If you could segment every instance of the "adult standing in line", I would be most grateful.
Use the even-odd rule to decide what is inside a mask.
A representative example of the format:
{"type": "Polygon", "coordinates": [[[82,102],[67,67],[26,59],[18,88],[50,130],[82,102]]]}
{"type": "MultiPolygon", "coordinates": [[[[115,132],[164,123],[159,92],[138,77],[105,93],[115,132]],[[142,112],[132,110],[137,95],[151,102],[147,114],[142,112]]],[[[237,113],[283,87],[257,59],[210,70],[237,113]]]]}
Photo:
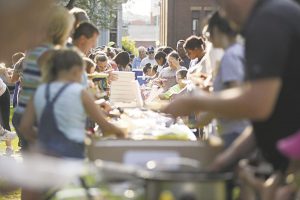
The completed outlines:
{"type": "MultiPolygon", "coordinates": [[[[238,33],[232,29],[227,21],[223,18],[222,18],[217,11],[209,20],[208,30],[210,34],[210,40],[215,48],[224,49],[225,52],[221,60],[220,65],[218,69],[216,69],[216,76],[213,82],[213,88],[214,92],[218,92],[227,89],[236,87],[242,84],[244,80],[245,76],[245,66],[244,45],[237,41],[238,33]]],[[[217,118],[218,132],[223,140],[224,140],[225,148],[229,147],[234,140],[250,125],[249,121],[245,120],[230,120],[222,118],[217,118]]]]}
{"type": "Polygon", "coordinates": [[[167,56],[167,61],[169,65],[168,67],[164,68],[160,71],[159,75],[156,81],[157,82],[162,86],[164,90],[162,91],[164,92],[168,91],[171,87],[177,84],[176,77],[176,72],[181,69],[186,69],[186,68],[180,65],[180,59],[179,54],[175,51],[174,51],[167,56]]]}
{"type": "Polygon", "coordinates": [[[147,50],[147,57],[146,57],[141,61],[140,68],[142,68],[148,63],[150,63],[152,67],[157,64],[155,59],[154,56],[154,47],[148,47],[147,50]]]}
{"type": "Polygon", "coordinates": [[[155,54],[155,59],[158,65],[157,73],[158,72],[159,72],[164,68],[168,67],[169,66],[167,60],[167,56],[164,52],[160,51],[155,54]]]}
{"type": "Polygon", "coordinates": [[[29,100],[33,95],[36,89],[41,83],[41,71],[38,62],[39,57],[50,49],[54,47],[54,45],[65,45],[68,37],[72,29],[74,18],[65,8],[58,6],[52,6],[48,9],[51,10],[51,14],[48,16],[48,20],[46,22],[48,26],[47,29],[47,33],[42,43],[38,46],[31,50],[27,52],[23,62],[23,69],[22,89],[19,96],[19,101],[18,105],[15,110],[14,116],[12,121],[20,140],[19,144],[22,148],[22,150],[27,150],[28,146],[27,142],[21,135],[19,129],[20,122],[26,107],[29,100]]]}
{"type": "Polygon", "coordinates": [[[299,87],[300,83],[300,69],[299,71],[300,61],[299,54],[300,48],[299,44],[300,38],[300,7],[296,2],[289,0],[219,0],[223,15],[228,19],[233,26],[241,30],[246,40],[245,48],[246,62],[246,78],[247,82],[242,86],[215,94],[208,94],[197,96],[183,97],[171,103],[164,111],[170,113],[176,116],[188,115],[193,112],[202,111],[209,111],[225,117],[238,119],[243,118],[248,118],[252,120],[254,132],[246,135],[241,135],[241,139],[219,157],[213,167],[216,170],[222,168],[240,157],[240,153],[253,148],[256,144],[261,150],[264,156],[273,166],[275,170],[285,171],[289,163],[287,158],[280,154],[276,148],[276,144],[278,140],[294,133],[300,128],[300,108],[298,105],[300,101],[299,87]]]}
{"type": "Polygon", "coordinates": [[[133,60],[132,65],[132,69],[139,69],[141,65],[141,61],[146,57],[146,48],[142,46],[141,46],[139,47],[138,48],[138,57],[135,57],[133,60]]]}
{"type": "Polygon", "coordinates": [[[205,40],[201,37],[193,36],[189,36],[191,37],[187,38],[183,46],[185,50],[187,55],[190,59],[191,60],[190,63],[189,69],[192,70],[193,70],[196,65],[201,62],[201,61],[204,57],[206,53],[206,45],[205,40]]]}
{"type": "MultiPolygon", "coordinates": [[[[84,56],[88,57],[89,54],[92,48],[95,48],[99,35],[100,34],[99,31],[96,26],[95,26],[89,22],[82,22],[82,23],[78,25],[78,26],[75,30],[73,36],[73,45],[77,47],[84,55],[84,56]]],[[[87,89],[88,87],[88,77],[86,72],[85,70],[82,76],[82,83],[87,89]]]]}
{"type": "Polygon", "coordinates": [[[99,30],[94,25],[89,22],[82,22],[82,23],[78,25],[78,26],[75,30],[73,36],[73,44],[87,57],[90,51],[90,50],[96,46],[97,40],[99,36],[99,30]]]}
{"type": "Polygon", "coordinates": [[[117,65],[118,70],[121,71],[131,71],[131,67],[130,69],[129,64],[130,60],[129,53],[125,51],[118,53],[113,60],[114,60],[114,61],[117,65]]]}
{"type": "Polygon", "coordinates": [[[190,61],[191,61],[187,55],[185,50],[184,47],[185,40],[179,40],[177,43],[177,51],[181,59],[181,60],[180,64],[188,69],[190,65],[190,61]]]}
{"type": "Polygon", "coordinates": [[[79,23],[85,22],[89,22],[89,18],[85,10],[82,9],[77,7],[72,8],[70,11],[69,10],[70,14],[72,14],[75,18],[74,26],[74,30],[81,24],[79,23]]]}

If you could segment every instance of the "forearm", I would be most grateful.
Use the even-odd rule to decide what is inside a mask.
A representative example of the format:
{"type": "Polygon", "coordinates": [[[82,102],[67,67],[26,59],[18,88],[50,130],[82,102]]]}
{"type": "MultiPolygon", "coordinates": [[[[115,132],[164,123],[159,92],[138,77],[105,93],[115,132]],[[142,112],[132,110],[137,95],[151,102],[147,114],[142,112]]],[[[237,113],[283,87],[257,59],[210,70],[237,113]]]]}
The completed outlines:
{"type": "Polygon", "coordinates": [[[121,130],[112,124],[110,123],[106,120],[102,111],[100,108],[96,108],[92,111],[94,111],[94,114],[91,115],[92,117],[99,126],[104,136],[113,135],[115,134],[118,137],[124,137],[124,135],[121,130]]]}
{"type": "Polygon", "coordinates": [[[218,116],[225,116],[229,118],[238,118],[245,117],[245,115],[249,116],[249,106],[246,106],[241,93],[242,93],[241,89],[229,89],[231,90],[226,90],[226,94],[225,92],[214,93],[210,94],[211,93],[206,93],[196,94],[190,97],[185,97],[189,99],[187,103],[190,106],[194,108],[196,112],[203,111],[207,111],[213,113],[218,116]]]}
{"type": "Polygon", "coordinates": [[[226,151],[231,155],[232,159],[233,160],[237,160],[248,155],[249,154],[255,149],[256,145],[255,138],[252,127],[250,126],[244,130],[244,131],[232,144],[226,151]]]}
{"type": "Polygon", "coordinates": [[[20,125],[19,130],[21,133],[28,141],[33,142],[36,140],[37,134],[37,130],[34,125],[36,120],[35,111],[33,103],[33,99],[32,99],[28,102],[27,107],[22,117],[20,125]]]}
{"type": "Polygon", "coordinates": [[[83,91],[82,96],[83,103],[85,108],[86,112],[90,118],[94,120],[100,127],[104,135],[106,135],[113,134],[117,132],[117,128],[106,120],[103,112],[100,108],[100,107],[95,104],[93,98],[85,91],[83,91]]]}
{"type": "Polygon", "coordinates": [[[264,120],[268,118],[272,112],[281,86],[281,81],[277,79],[272,79],[268,80],[264,80],[249,84],[236,88],[227,90],[221,92],[209,94],[210,93],[206,93],[199,95],[194,95],[188,103],[192,106],[198,111],[209,111],[218,115],[216,116],[236,119],[245,118],[257,120],[264,120]],[[265,91],[268,91],[267,95],[265,91]]]}

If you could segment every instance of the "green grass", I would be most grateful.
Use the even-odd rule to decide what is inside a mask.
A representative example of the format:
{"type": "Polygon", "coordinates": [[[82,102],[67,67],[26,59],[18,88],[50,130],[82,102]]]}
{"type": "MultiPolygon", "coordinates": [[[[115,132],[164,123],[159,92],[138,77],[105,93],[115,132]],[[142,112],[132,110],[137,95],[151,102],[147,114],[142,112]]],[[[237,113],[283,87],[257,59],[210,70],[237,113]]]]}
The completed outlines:
{"type": "MultiPolygon", "coordinates": [[[[12,192],[6,195],[1,195],[0,193],[0,200],[20,200],[20,190],[19,190],[12,192]]],[[[19,151],[18,142],[18,138],[17,138],[12,141],[13,148],[15,151],[19,151]]],[[[5,152],[6,148],[5,142],[0,142],[0,150],[1,154],[5,152]]],[[[10,121],[11,123],[11,119],[13,114],[13,109],[11,106],[10,113],[11,111],[11,116],[10,121]]],[[[12,130],[14,131],[14,127],[11,125],[12,130]]]]}
{"type": "Polygon", "coordinates": [[[0,195],[0,200],[20,200],[20,190],[13,192],[7,195],[2,195],[4,196],[0,195]]]}

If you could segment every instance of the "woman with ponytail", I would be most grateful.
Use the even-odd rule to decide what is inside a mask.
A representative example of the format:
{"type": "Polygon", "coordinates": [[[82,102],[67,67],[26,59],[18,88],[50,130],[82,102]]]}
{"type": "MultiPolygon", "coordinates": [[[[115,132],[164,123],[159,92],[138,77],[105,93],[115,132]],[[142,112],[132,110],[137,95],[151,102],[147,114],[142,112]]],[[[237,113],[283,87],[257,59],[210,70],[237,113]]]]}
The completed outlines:
{"type": "Polygon", "coordinates": [[[179,55],[176,51],[172,51],[167,57],[168,67],[162,69],[159,75],[158,80],[155,81],[159,83],[160,83],[164,90],[164,92],[168,91],[170,88],[177,84],[176,79],[176,72],[181,69],[186,69],[186,68],[181,66],[180,63],[180,59],[179,55]]]}
{"type": "Polygon", "coordinates": [[[188,56],[191,60],[189,69],[188,70],[188,79],[192,80],[193,83],[197,86],[201,88],[206,89],[210,84],[212,76],[212,71],[210,61],[210,59],[207,52],[207,47],[205,38],[202,37],[192,36],[185,41],[184,47],[186,51],[188,56]]]}
{"type": "Polygon", "coordinates": [[[194,67],[196,65],[201,62],[202,58],[205,56],[206,50],[206,45],[205,41],[203,37],[192,36],[188,38],[187,38],[185,43],[184,44],[184,48],[189,58],[191,59],[190,68],[194,67]]]}

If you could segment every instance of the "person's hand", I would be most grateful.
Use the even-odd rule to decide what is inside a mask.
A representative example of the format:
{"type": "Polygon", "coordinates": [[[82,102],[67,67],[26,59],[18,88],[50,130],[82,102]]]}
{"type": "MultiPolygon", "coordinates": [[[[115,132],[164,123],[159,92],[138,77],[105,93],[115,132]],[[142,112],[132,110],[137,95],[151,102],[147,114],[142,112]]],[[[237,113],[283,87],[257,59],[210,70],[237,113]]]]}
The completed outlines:
{"type": "Polygon", "coordinates": [[[118,138],[126,138],[127,136],[125,132],[123,130],[112,124],[108,124],[110,125],[106,127],[108,128],[102,128],[103,132],[105,136],[111,135],[115,135],[118,138]]]}
{"type": "Polygon", "coordinates": [[[161,83],[161,86],[164,87],[166,86],[166,82],[169,80],[165,79],[160,79],[161,83]]]}
{"type": "Polygon", "coordinates": [[[161,87],[165,84],[166,80],[167,79],[157,78],[153,80],[153,84],[157,85],[157,86],[161,87]]]}
{"type": "Polygon", "coordinates": [[[117,136],[119,138],[124,138],[122,139],[127,138],[127,135],[124,131],[117,127],[116,126],[113,130],[113,134],[117,136]]]}
{"type": "Polygon", "coordinates": [[[104,112],[109,113],[112,109],[111,105],[106,101],[104,101],[104,102],[100,104],[100,106],[104,112]]]}
{"type": "Polygon", "coordinates": [[[283,186],[277,189],[277,191],[275,193],[275,200],[292,200],[294,196],[295,192],[297,192],[297,187],[296,187],[292,185],[285,185],[287,186],[283,186]]]}
{"type": "Polygon", "coordinates": [[[108,82],[111,83],[113,81],[119,80],[118,79],[118,75],[113,73],[113,70],[108,70],[104,72],[109,74],[108,78],[108,82]]]}
{"type": "Polygon", "coordinates": [[[264,180],[255,176],[255,172],[256,168],[250,165],[249,166],[249,161],[246,159],[244,159],[240,161],[238,165],[238,175],[239,179],[243,184],[247,184],[250,187],[257,191],[261,194],[262,191],[264,187],[264,180]]]}
{"type": "Polygon", "coordinates": [[[173,101],[167,106],[163,109],[162,108],[162,112],[173,115],[175,117],[183,116],[187,116],[194,112],[193,107],[190,103],[190,98],[188,97],[179,97],[173,101]]]}
{"type": "Polygon", "coordinates": [[[7,72],[7,68],[4,66],[0,65],[0,75],[5,75],[7,72]]]}
{"type": "Polygon", "coordinates": [[[245,159],[244,159],[239,162],[239,166],[238,175],[239,179],[243,184],[247,184],[247,185],[255,190],[259,195],[261,200],[265,200],[274,199],[274,195],[279,187],[282,179],[282,175],[279,171],[274,173],[266,180],[263,178],[255,176],[258,171],[258,167],[253,166],[249,164],[249,160],[245,159]]]}

